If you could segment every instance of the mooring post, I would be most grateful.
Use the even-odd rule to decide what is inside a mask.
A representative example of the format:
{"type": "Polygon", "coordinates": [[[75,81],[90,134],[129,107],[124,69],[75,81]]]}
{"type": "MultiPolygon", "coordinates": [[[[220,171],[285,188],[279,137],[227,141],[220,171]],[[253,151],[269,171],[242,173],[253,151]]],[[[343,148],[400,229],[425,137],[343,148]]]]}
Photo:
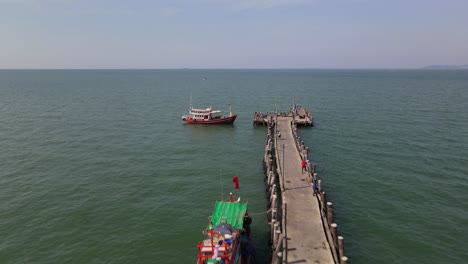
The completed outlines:
{"type": "Polygon", "coordinates": [[[330,226],[333,222],[333,211],[332,204],[331,202],[327,202],[327,221],[330,226]]]}
{"type": "Polygon", "coordinates": [[[282,233],[279,239],[278,238],[278,243],[274,246],[276,246],[274,251],[273,254],[274,254],[273,261],[274,259],[273,263],[277,264],[281,264],[283,261],[283,257],[282,253],[283,249],[282,250],[283,244],[283,235],[282,233]]]}
{"type": "MultiPolygon", "coordinates": [[[[318,191],[319,191],[323,190],[321,188],[321,180],[319,180],[318,179],[317,184],[318,191]]],[[[314,176],[315,180],[317,178],[315,173],[314,176]]]]}
{"type": "Polygon", "coordinates": [[[282,263],[285,264],[287,263],[287,241],[286,234],[283,238],[283,244],[284,246],[282,248],[283,253],[282,256],[282,263]]]}
{"type": "Polygon", "coordinates": [[[338,236],[338,243],[339,255],[341,259],[344,255],[344,243],[343,239],[344,240],[343,236],[338,236]]]}
{"type": "Polygon", "coordinates": [[[348,258],[346,256],[342,256],[344,257],[341,257],[341,264],[347,264],[348,262],[348,258]]]}
{"type": "Polygon", "coordinates": [[[276,206],[276,197],[277,199],[276,195],[272,195],[271,206],[271,207],[273,210],[276,206]]]}
{"type": "Polygon", "coordinates": [[[326,212],[326,192],[321,192],[321,208],[323,212],[326,212]]]}
{"type": "Polygon", "coordinates": [[[276,223],[276,219],[272,218],[270,222],[271,226],[270,227],[270,231],[271,241],[273,244],[274,236],[274,224],[276,223]]]}
{"type": "Polygon", "coordinates": [[[275,175],[273,171],[271,171],[271,176],[269,184],[271,186],[275,185],[275,189],[276,188],[275,179],[275,175]]]}
{"type": "Polygon", "coordinates": [[[333,245],[336,249],[337,243],[337,225],[336,223],[332,223],[330,226],[331,232],[333,239],[333,245]]]}
{"type": "Polygon", "coordinates": [[[276,245],[278,241],[279,236],[281,232],[279,229],[279,223],[277,222],[275,222],[274,227],[275,232],[274,233],[273,245],[276,245]]]}
{"type": "Polygon", "coordinates": [[[281,252],[282,250],[283,240],[284,234],[280,233],[280,235],[277,241],[277,244],[274,245],[275,248],[274,249],[275,252],[281,252]]]}

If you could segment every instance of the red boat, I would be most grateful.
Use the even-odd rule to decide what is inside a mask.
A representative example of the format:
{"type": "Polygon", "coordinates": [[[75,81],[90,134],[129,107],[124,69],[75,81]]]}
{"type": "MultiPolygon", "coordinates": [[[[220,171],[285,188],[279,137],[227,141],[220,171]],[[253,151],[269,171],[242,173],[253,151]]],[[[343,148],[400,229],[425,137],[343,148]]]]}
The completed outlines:
{"type": "Polygon", "coordinates": [[[211,106],[205,109],[197,109],[190,106],[189,110],[189,114],[182,116],[182,120],[188,123],[193,124],[233,124],[238,114],[233,114],[229,105],[229,116],[213,115],[222,112],[219,110],[212,110],[211,106]]]}

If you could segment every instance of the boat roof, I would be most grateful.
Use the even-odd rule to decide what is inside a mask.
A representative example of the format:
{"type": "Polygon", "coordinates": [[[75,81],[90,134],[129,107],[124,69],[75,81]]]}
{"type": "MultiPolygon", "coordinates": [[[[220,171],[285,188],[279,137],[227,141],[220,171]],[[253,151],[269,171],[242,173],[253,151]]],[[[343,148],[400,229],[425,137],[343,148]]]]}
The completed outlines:
{"type": "Polygon", "coordinates": [[[211,220],[214,226],[216,226],[222,222],[222,218],[224,217],[226,223],[230,224],[233,228],[241,229],[243,226],[243,219],[245,214],[247,210],[247,203],[230,202],[216,201],[211,220]]]}
{"type": "Polygon", "coordinates": [[[210,107],[211,108],[201,109],[191,107],[191,110],[194,111],[207,112],[209,112],[213,109],[210,107]]]}
{"type": "Polygon", "coordinates": [[[205,109],[201,109],[191,108],[191,112],[204,113],[209,113],[211,114],[223,112],[220,110],[211,110],[211,108],[205,109]]]}

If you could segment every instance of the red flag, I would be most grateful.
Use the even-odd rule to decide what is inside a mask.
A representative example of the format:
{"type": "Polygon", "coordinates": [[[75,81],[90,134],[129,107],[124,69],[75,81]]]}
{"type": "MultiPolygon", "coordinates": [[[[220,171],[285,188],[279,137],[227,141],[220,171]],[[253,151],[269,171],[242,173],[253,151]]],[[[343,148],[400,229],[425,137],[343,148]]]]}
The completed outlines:
{"type": "Polygon", "coordinates": [[[232,183],[233,182],[235,186],[235,189],[239,189],[239,185],[238,176],[237,176],[233,177],[232,183]]]}

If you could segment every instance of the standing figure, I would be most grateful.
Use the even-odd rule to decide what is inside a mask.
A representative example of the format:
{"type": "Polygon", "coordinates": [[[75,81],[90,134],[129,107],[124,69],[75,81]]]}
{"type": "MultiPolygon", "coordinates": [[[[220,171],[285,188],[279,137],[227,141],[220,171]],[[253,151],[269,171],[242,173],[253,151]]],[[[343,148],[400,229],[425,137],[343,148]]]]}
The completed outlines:
{"type": "Polygon", "coordinates": [[[307,163],[304,159],[301,163],[302,171],[303,174],[304,172],[305,170],[306,172],[306,167],[307,163]]]}
{"type": "Polygon", "coordinates": [[[316,183],[314,180],[312,186],[313,192],[313,196],[315,196],[317,192],[317,188],[316,183]]]}

